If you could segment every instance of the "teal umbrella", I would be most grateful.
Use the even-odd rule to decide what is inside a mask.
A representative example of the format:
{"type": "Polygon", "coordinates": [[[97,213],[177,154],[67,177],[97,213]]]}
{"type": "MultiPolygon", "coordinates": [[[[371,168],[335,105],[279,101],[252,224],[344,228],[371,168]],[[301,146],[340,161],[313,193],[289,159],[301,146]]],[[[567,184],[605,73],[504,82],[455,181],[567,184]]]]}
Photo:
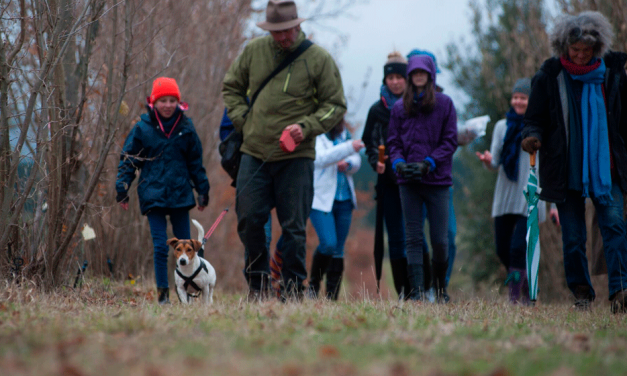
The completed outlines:
{"type": "Polygon", "coordinates": [[[530,173],[527,185],[524,194],[528,203],[527,232],[526,238],[527,242],[526,261],[527,273],[529,284],[529,295],[531,302],[537,301],[537,290],[538,274],[540,255],[539,230],[538,209],[539,198],[537,193],[538,189],[538,182],[535,164],[536,156],[535,151],[530,157],[530,173]]]}

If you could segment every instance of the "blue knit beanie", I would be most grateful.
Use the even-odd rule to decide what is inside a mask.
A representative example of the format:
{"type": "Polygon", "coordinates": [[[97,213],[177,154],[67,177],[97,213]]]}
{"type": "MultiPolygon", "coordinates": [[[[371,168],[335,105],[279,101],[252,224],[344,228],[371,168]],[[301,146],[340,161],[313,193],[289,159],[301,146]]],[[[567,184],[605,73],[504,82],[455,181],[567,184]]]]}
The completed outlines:
{"type": "Polygon", "coordinates": [[[430,57],[431,57],[435,64],[436,69],[436,73],[441,73],[441,72],[437,63],[437,61],[435,55],[431,52],[427,50],[425,50],[413,49],[407,56],[408,61],[412,56],[421,55],[426,55],[430,57]]]}
{"type": "Polygon", "coordinates": [[[512,94],[517,93],[521,93],[525,95],[529,96],[531,91],[531,79],[529,78],[521,78],[516,81],[516,82],[512,90],[512,94]]]}

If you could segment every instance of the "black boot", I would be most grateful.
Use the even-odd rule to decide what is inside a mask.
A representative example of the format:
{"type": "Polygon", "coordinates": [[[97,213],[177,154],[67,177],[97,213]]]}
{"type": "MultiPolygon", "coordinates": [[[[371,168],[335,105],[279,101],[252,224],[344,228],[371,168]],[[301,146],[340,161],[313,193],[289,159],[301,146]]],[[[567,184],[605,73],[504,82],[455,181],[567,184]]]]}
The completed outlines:
{"type": "Polygon", "coordinates": [[[309,284],[309,294],[311,298],[317,298],[319,295],[320,285],[323,278],[332,259],[332,256],[322,254],[319,252],[315,252],[313,256],[310,275],[309,284]]]}
{"type": "Polygon", "coordinates": [[[424,274],[423,265],[417,264],[408,264],[407,268],[407,272],[410,285],[410,289],[408,299],[410,300],[419,301],[423,299],[424,291],[424,274]]]}
{"type": "Polygon", "coordinates": [[[395,259],[390,261],[393,277],[395,288],[399,296],[399,299],[407,299],[409,294],[410,289],[409,281],[407,275],[407,258],[402,258],[400,259],[395,259]]]}
{"type": "Polygon", "coordinates": [[[433,261],[433,282],[436,293],[436,299],[437,303],[444,304],[449,302],[450,298],[447,292],[446,281],[446,274],[448,267],[448,260],[445,262],[439,262],[433,261]]]}
{"type": "Polygon", "coordinates": [[[332,258],[329,264],[327,271],[326,295],[327,299],[332,300],[338,300],[343,271],[344,269],[344,258],[332,258]]]}
{"type": "Polygon", "coordinates": [[[431,260],[430,259],[430,254],[424,250],[423,255],[423,259],[424,281],[424,291],[427,293],[432,286],[432,280],[433,276],[431,260]]]}
{"type": "Polygon", "coordinates": [[[159,305],[170,304],[169,297],[169,288],[158,288],[158,303],[159,305]]]}

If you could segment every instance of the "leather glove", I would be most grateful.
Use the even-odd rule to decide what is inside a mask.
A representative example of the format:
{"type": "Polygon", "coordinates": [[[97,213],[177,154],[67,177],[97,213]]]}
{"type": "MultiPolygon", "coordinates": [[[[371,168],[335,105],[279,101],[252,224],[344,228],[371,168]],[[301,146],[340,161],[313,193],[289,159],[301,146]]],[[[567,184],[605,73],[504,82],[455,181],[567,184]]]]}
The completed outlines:
{"type": "Polygon", "coordinates": [[[129,198],[127,192],[117,192],[116,198],[116,202],[119,203],[125,203],[129,202],[129,198]]]}
{"type": "Polygon", "coordinates": [[[417,163],[419,167],[422,177],[430,172],[430,168],[431,166],[429,162],[425,161],[426,162],[421,162],[417,163]]]}
{"type": "Polygon", "coordinates": [[[405,171],[407,168],[407,164],[403,162],[399,162],[398,164],[397,162],[395,169],[398,174],[402,176],[403,176],[405,171]]]}
{"type": "Polygon", "coordinates": [[[199,208],[200,207],[204,207],[208,206],[209,198],[208,194],[204,194],[206,195],[198,195],[197,200],[199,208]]]}
{"type": "Polygon", "coordinates": [[[526,138],[522,140],[521,145],[523,150],[531,154],[540,149],[541,147],[541,143],[539,139],[535,137],[526,137],[526,138]]]}

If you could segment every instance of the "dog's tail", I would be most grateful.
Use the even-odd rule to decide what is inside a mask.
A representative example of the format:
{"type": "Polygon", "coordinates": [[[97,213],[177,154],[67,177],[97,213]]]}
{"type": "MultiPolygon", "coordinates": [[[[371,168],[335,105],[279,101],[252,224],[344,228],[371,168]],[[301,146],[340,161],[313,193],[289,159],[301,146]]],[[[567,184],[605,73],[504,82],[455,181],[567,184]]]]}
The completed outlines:
{"type": "Polygon", "coordinates": [[[198,241],[202,242],[203,238],[205,234],[203,226],[196,220],[195,219],[191,219],[192,223],[196,228],[198,232],[198,241]]]}

